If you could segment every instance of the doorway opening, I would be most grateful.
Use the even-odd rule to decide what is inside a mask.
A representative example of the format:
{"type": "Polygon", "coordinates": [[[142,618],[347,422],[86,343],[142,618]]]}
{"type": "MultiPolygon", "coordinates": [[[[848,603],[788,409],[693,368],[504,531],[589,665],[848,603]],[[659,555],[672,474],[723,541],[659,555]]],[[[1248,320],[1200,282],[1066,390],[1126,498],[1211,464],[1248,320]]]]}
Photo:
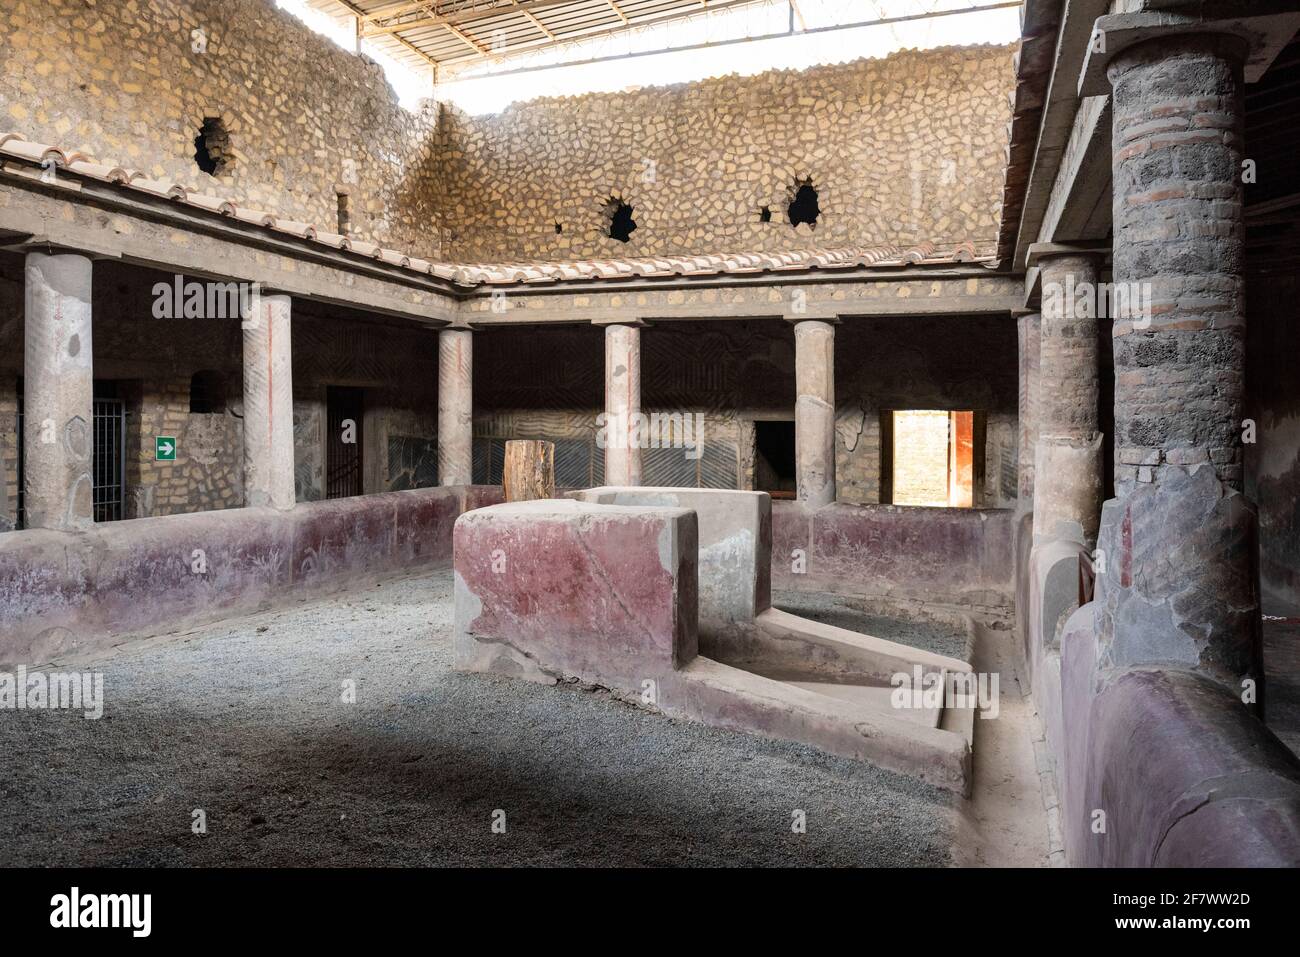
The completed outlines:
{"type": "Polygon", "coordinates": [[[797,492],[797,485],[795,461],[795,424],[793,420],[755,421],[754,489],[760,491],[766,491],[775,499],[795,499],[797,492]]]}
{"type": "Polygon", "coordinates": [[[882,414],[882,466],[881,503],[941,507],[974,507],[981,497],[978,493],[983,483],[983,414],[964,410],[891,410],[882,414]]]}
{"type": "Polygon", "coordinates": [[[362,428],[364,405],[362,388],[331,386],[326,389],[327,421],[326,460],[326,498],[331,499],[363,495],[362,448],[362,428]]]}

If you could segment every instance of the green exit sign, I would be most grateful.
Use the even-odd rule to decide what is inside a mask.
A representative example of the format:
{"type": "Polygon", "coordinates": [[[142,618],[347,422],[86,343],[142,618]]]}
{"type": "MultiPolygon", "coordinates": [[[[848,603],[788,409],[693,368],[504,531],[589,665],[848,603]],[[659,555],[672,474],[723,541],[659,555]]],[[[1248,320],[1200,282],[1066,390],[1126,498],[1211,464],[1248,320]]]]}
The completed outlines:
{"type": "Polygon", "coordinates": [[[176,441],[174,437],[170,436],[156,436],[156,461],[174,461],[176,458],[176,441]]]}

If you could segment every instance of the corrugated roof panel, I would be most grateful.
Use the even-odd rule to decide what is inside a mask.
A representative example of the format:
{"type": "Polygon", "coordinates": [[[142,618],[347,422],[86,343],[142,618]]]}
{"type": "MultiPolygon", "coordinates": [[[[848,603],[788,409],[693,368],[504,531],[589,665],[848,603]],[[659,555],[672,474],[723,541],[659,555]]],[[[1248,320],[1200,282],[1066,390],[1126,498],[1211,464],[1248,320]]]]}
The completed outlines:
{"type": "Polygon", "coordinates": [[[614,0],[627,22],[619,16],[607,0],[431,0],[424,4],[402,0],[307,0],[310,6],[340,19],[362,13],[372,24],[394,26],[393,32],[370,34],[365,38],[399,61],[408,62],[420,58],[461,67],[519,53],[536,51],[591,35],[658,22],[672,22],[674,18],[766,0],[716,0],[713,9],[696,0],[614,0]],[[429,11],[434,8],[447,24],[433,23],[429,11]],[[466,39],[455,36],[458,30],[466,39]]]}

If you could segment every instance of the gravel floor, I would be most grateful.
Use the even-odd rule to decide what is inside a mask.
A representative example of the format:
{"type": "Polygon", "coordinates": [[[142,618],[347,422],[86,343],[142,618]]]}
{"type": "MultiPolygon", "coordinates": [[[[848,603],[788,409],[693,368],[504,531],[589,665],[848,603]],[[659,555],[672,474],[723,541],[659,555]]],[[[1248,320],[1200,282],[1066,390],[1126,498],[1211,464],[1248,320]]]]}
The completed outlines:
{"type": "Polygon", "coordinates": [[[948,865],[955,829],[953,799],[945,792],[890,773],[803,747],[668,719],[575,686],[549,688],[493,676],[459,674],[450,670],[451,574],[403,580],[289,610],[233,620],[191,634],[141,643],[81,669],[104,673],[105,715],[96,722],[71,712],[0,711],[0,865],[948,865]],[[192,811],[206,811],[208,834],[192,834],[192,811]],[[343,681],[356,681],[356,703],[342,703],[343,681]],[[806,834],[791,831],[794,810],[806,812],[806,834]],[[492,814],[505,810],[506,833],[492,833],[492,814]]]}

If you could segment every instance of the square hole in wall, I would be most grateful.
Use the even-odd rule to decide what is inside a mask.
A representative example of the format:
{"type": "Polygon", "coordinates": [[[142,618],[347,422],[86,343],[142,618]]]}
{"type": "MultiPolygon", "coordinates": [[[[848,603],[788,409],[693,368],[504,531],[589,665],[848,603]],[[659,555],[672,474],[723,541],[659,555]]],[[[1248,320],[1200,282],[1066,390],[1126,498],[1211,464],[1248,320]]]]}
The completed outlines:
{"type": "Polygon", "coordinates": [[[755,421],[754,489],[760,491],[767,491],[775,499],[792,499],[796,496],[797,486],[795,463],[795,423],[791,420],[776,421],[755,421]]]}

